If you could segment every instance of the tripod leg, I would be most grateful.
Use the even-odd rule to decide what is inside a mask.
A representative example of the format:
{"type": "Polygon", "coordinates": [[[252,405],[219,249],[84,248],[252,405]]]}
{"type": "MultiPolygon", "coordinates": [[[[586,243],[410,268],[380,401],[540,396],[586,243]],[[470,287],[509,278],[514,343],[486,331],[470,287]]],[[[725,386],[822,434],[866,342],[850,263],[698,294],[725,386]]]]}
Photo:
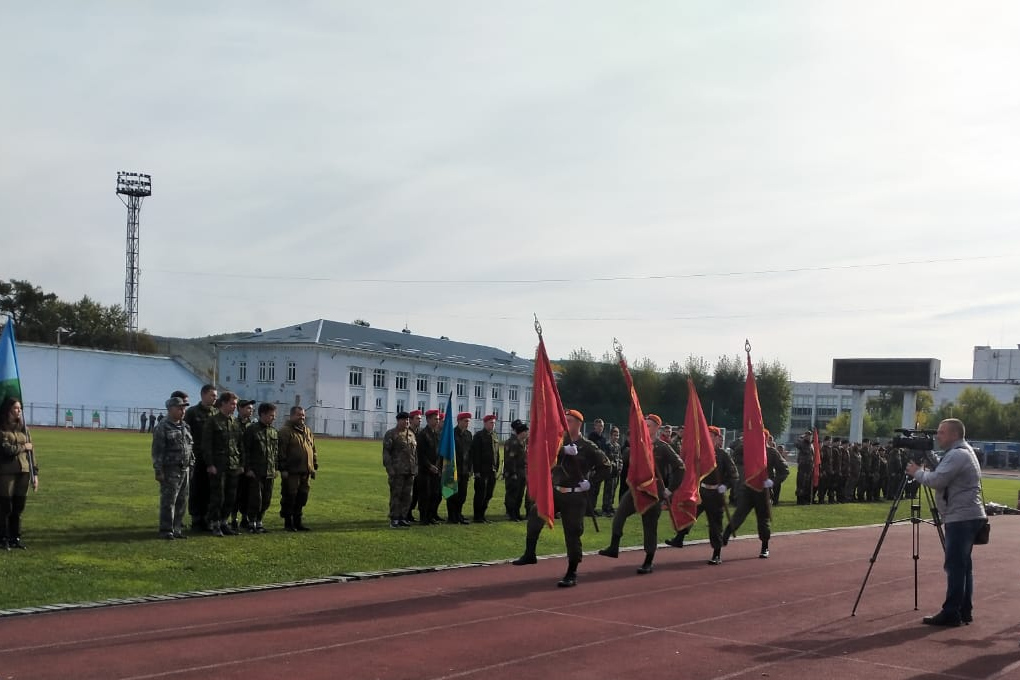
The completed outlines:
{"type": "Polygon", "coordinates": [[[894,523],[894,519],[897,512],[900,501],[904,494],[905,488],[909,479],[905,476],[900,486],[899,491],[892,503],[886,520],[872,556],[869,561],[869,567],[863,581],[857,597],[855,601],[851,616],[855,616],[857,608],[863,594],[864,590],[887,534],[890,526],[894,523]]]}

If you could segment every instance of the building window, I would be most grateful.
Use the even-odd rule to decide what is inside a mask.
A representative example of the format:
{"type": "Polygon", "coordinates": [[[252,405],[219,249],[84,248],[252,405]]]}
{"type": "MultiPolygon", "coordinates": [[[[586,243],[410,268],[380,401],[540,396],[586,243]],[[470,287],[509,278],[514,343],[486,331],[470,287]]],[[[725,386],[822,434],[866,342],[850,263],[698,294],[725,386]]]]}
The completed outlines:
{"type": "Polygon", "coordinates": [[[500,414],[498,408],[494,408],[492,412],[492,415],[496,416],[496,421],[498,424],[499,420],[499,416],[500,414]]]}
{"type": "Polygon", "coordinates": [[[406,403],[404,399],[397,399],[396,404],[396,410],[398,413],[406,410],[406,403]]]}
{"type": "Polygon", "coordinates": [[[275,382],[275,361],[271,360],[267,362],[267,378],[268,382],[275,382]]]}
{"type": "Polygon", "coordinates": [[[819,407],[816,412],[817,418],[834,418],[837,414],[837,409],[834,407],[819,407]]]}
{"type": "Polygon", "coordinates": [[[243,383],[247,381],[247,368],[246,361],[239,361],[238,364],[238,382],[243,383]]]}
{"type": "Polygon", "coordinates": [[[442,395],[447,394],[447,386],[449,382],[449,378],[445,376],[441,376],[437,378],[437,384],[436,386],[437,394],[442,395]]]}
{"type": "Polygon", "coordinates": [[[375,401],[375,406],[376,410],[380,411],[383,410],[383,400],[381,397],[377,397],[375,401]]]}
{"type": "Polygon", "coordinates": [[[511,422],[515,420],[516,420],[517,416],[516,413],[516,409],[511,408],[508,412],[508,418],[511,422]]]}
{"type": "Polygon", "coordinates": [[[508,397],[509,401],[514,402],[518,402],[518,387],[514,385],[508,387],[508,397]]]}
{"type": "Polygon", "coordinates": [[[484,390],[484,383],[478,382],[474,384],[474,396],[477,400],[483,398],[484,390]]]}
{"type": "Polygon", "coordinates": [[[351,424],[350,422],[350,431],[353,433],[359,433],[360,431],[360,424],[356,422],[352,422],[351,424]]]}
{"type": "Polygon", "coordinates": [[[493,384],[491,387],[491,399],[496,400],[501,399],[501,391],[502,385],[498,384],[493,384]]]}
{"type": "Polygon", "coordinates": [[[386,384],[386,369],[374,369],[373,374],[373,388],[385,388],[386,384]]]}
{"type": "Polygon", "coordinates": [[[360,367],[351,367],[349,374],[349,385],[357,387],[363,386],[363,369],[360,367]]]}
{"type": "Polygon", "coordinates": [[[812,406],[813,400],[810,395],[794,395],[792,402],[794,406],[812,406]]]}
{"type": "Polygon", "coordinates": [[[525,387],[525,403],[529,404],[532,400],[533,387],[525,387]]]}
{"type": "Polygon", "coordinates": [[[467,404],[464,402],[459,402],[457,407],[459,412],[463,412],[467,411],[467,404]]]}
{"type": "Polygon", "coordinates": [[[441,414],[446,414],[446,408],[447,404],[443,402],[441,402],[439,406],[439,410],[441,414]]]}
{"type": "Polygon", "coordinates": [[[258,382],[268,382],[267,373],[267,361],[258,361],[258,382]]]}
{"type": "Polygon", "coordinates": [[[287,376],[286,381],[290,383],[296,383],[296,362],[292,361],[287,361],[287,376]]]}
{"type": "Polygon", "coordinates": [[[791,408],[791,412],[793,416],[803,415],[810,416],[812,413],[812,408],[810,407],[796,406],[791,408]]]}
{"type": "Polygon", "coordinates": [[[419,400],[417,403],[417,409],[420,411],[424,412],[426,409],[426,402],[423,400],[419,400]]]}
{"type": "Polygon", "coordinates": [[[456,385],[456,397],[465,397],[467,394],[467,381],[462,379],[458,379],[456,385]]]}
{"type": "Polygon", "coordinates": [[[474,416],[475,419],[481,419],[482,417],[482,406],[479,405],[475,407],[474,416]]]}
{"type": "Polygon", "coordinates": [[[425,393],[429,393],[429,376],[418,376],[416,380],[416,387],[418,392],[425,393]]]}
{"type": "Polygon", "coordinates": [[[408,373],[404,372],[397,372],[395,379],[395,389],[400,390],[408,390],[408,373]]]}
{"type": "Polygon", "coordinates": [[[359,411],[361,408],[361,395],[351,395],[351,411],[359,411]]]}

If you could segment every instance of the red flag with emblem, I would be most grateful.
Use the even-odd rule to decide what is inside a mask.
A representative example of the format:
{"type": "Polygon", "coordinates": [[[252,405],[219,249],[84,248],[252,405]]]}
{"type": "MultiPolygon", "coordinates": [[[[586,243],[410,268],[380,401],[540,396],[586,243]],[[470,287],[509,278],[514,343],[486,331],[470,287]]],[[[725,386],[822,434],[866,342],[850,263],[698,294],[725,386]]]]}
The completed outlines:
{"type": "Polygon", "coordinates": [[[625,359],[621,356],[619,361],[630,395],[630,412],[629,417],[630,445],[629,464],[627,481],[637,512],[642,514],[659,502],[656,472],[652,450],[653,444],[649,436],[641,406],[625,359]]]}
{"type": "Polygon", "coordinates": [[[745,386],[743,421],[743,461],[745,476],[745,485],[756,491],[763,491],[764,483],[768,476],[766,441],[763,420],[754,373],[749,352],[747,358],[747,376],[745,386]]]}
{"type": "Polygon", "coordinates": [[[819,484],[820,469],[821,461],[821,452],[818,432],[817,428],[814,428],[813,433],[813,441],[814,465],[812,475],[812,489],[817,488],[819,484]]]}
{"type": "Polygon", "coordinates": [[[527,477],[528,493],[535,502],[537,514],[544,520],[549,528],[553,527],[555,514],[551,476],[551,469],[555,464],[566,428],[566,418],[544,342],[540,334],[535,362],[532,401],[530,411],[530,432],[527,453],[527,477]]]}
{"type": "Polygon", "coordinates": [[[688,401],[684,424],[684,433],[681,443],[680,456],[685,466],[685,472],[681,484],[673,493],[670,504],[670,512],[675,530],[679,531],[694,524],[697,518],[697,508],[700,503],[700,484],[716,467],[714,445],[702,407],[692,380],[688,379],[688,401]]]}

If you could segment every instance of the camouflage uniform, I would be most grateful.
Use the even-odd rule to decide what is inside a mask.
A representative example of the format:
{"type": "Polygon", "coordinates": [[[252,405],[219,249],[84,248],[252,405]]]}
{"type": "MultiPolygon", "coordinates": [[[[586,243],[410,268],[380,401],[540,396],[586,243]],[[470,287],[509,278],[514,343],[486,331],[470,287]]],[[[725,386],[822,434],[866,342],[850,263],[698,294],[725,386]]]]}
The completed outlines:
{"type": "Polygon", "coordinates": [[[183,522],[189,491],[189,484],[195,457],[193,451],[193,439],[189,428],[183,421],[175,423],[166,418],[154,426],[151,453],[154,471],[160,478],[159,530],[161,535],[178,537],[183,535],[183,522]]]}
{"type": "Polygon", "coordinates": [[[218,412],[207,420],[203,428],[202,443],[203,458],[207,467],[215,467],[215,473],[206,473],[209,481],[209,503],[206,516],[207,525],[215,533],[218,526],[221,532],[235,503],[238,481],[242,471],[240,449],[238,445],[239,437],[239,427],[234,417],[218,412]]]}
{"type": "Polygon", "coordinates": [[[25,432],[6,429],[0,429],[0,550],[10,547],[17,548],[25,548],[20,540],[21,528],[21,516],[26,506],[28,490],[31,485],[31,465],[27,445],[32,441],[25,432]]]}
{"type": "MultiPolygon", "coordinates": [[[[520,440],[516,434],[512,434],[503,444],[503,476],[506,480],[504,503],[507,517],[516,522],[520,522],[525,518],[521,516],[521,504],[528,486],[528,443],[520,440]]],[[[523,510],[527,513],[528,507],[523,510]]]]}
{"type": "Polygon", "coordinates": [[[210,489],[209,478],[205,471],[208,464],[205,459],[202,444],[202,437],[206,421],[218,412],[217,408],[199,403],[189,407],[185,412],[184,421],[189,427],[192,435],[195,460],[194,469],[199,473],[193,475],[190,483],[188,508],[192,521],[192,528],[202,528],[205,524],[205,518],[208,510],[210,489]]]}
{"type": "MultiPolygon", "coordinates": [[[[249,484],[244,480],[239,480],[235,501],[231,509],[231,526],[236,528],[237,525],[236,520],[239,513],[243,520],[247,519],[248,497],[249,484]]],[[[237,418],[238,428],[238,446],[241,456],[243,462],[245,454],[244,448],[245,444],[244,439],[244,435],[247,429],[254,421],[250,418],[237,418]]],[[[245,525],[244,520],[241,525],[245,525]]],[[[243,473],[243,464],[242,465],[242,475],[243,473]]]]}
{"type": "Polygon", "coordinates": [[[271,504],[276,475],[276,465],[279,454],[279,433],[275,427],[256,421],[246,428],[243,437],[244,443],[243,454],[244,482],[247,487],[247,506],[242,510],[246,513],[251,531],[260,533],[264,532],[263,519],[271,504]]]}
{"type": "Polygon", "coordinates": [[[384,434],[382,454],[383,463],[388,475],[390,492],[389,515],[392,526],[399,522],[406,522],[406,517],[410,509],[411,496],[415,475],[418,469],[416,449],[417,445],[415,433],[409,428],[405,429],[393,428],[384,434]]]}
{"type": "Polygon", "coordinates": [[[620,442],[611,439],[606,442],[606,446],[603,450],[611,464],[611,471],[603,483],[604,489],[601,507],[603,515],[610,517],[615,514],[614,502],[617,492],[623,466],[623,455],[620,442]]]}
{"type": "Polygon", "coordinates": [[[796,441],[797,455],[796,501],[798,505],[811,505],[814,465],[814,455],[813,442],[806,437],[802,437],[796,441]]]}
{"type": "Polygon", "coordinates": [[[858,500],[857,494],[863,470],[861,449],[857,443],[847,448],[847,472],[844,487],[842,491],[842,497],[847,502],[852,502],[858,500]]]}
{"type": "Polygon", "coordinates": [[[307,503],[310,491],[310,482],[318,468],[316,448],[313,435],[306,424],[288,422],[278,432],[279,448],[277,468],[281,473],[281,504],[280,515],[285,519],[285,528],[297,531],[307,530],[302,521],[303,509],[307,503]],[[285,471],[287,478],[282,478],[285,471]]]}

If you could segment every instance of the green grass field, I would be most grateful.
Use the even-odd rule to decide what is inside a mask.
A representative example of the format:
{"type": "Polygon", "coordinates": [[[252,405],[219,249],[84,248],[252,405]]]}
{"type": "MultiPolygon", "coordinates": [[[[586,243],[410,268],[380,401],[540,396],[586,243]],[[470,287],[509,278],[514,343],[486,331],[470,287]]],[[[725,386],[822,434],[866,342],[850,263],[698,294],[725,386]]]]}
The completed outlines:
{"type": "MultiPolygon", "coordinates": [[[[28,551],[0,552],[0,608],[76,602],[295,580],[350,572],[514,558],[523,551],[525,524],[504,521],[502,491],[498,488],[488,516],[496,521],[491,525],[415,527],[408,531],[390,531],[387,520],[388,491],[379,442],[319,440],[320,467],[304,517],[312,533],[284,533],[276,496],[267,524],[271,534],[219,538],[199,534],[186,541],[164,541],[157,539],[158,485],[153,479],[149,455],[150,436],[127,432],[40,430],[33,431],[41,471],[39,492],[29,495],[22,535],[28,551]]],[[[793,479],[783,487],[783,503],[774,512],[773,531],[883,523],[889,510],[887,503],[804,506],[793,505],[793,479]]],[[[986,499],[1014,506],[1020,480],[985,480],[986,499]]],[[[608,544],[610,519],[600,519],[601,533],[595,534],[589,519],[583,540],[586,551],[608,544]]],[[[546,555],[565,552],[559,526],[542,534],[538,550],[546,555]]],[[[640,545],[640,521],[630,518],[623,545],[640,545]]],[[[660,524],[660,541],[674,533],[665,513],[660,524]]],[[[693,540],[707,537],[703,517],[690,535],[693,540]]],[[[742,528],[741,535],[754,531],[753,518],[742,528]]],[[[900,516],[909,514],[908,504],[902,503],[900,516]]]]}

